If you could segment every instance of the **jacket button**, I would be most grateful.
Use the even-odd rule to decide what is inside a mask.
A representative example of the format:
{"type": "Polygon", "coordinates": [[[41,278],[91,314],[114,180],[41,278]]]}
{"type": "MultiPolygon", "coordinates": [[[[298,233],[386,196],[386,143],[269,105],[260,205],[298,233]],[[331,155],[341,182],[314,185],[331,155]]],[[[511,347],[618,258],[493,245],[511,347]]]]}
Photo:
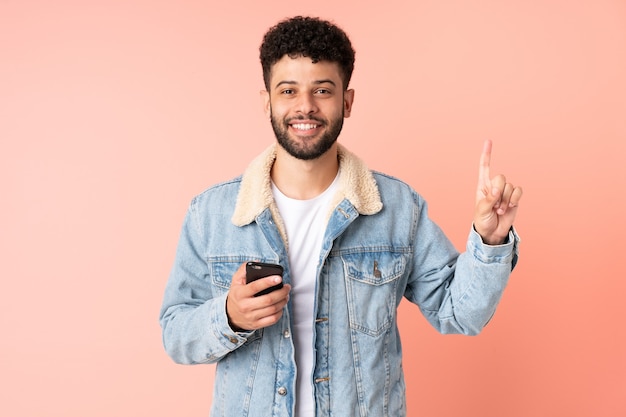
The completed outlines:
{"type": "Polygon", "coordinates": [[[280,387],[278,390],[278,394],[282,396],[285,396],[287,393],[287,389],[284,387],[280,387]]]}
{"type": "Polygon", "coordinates": [[[238,343],[238,339],[236,337],[232,337],[232,335],[229,339],[230,342],[234,344],[237,344],[238,343]]]}
{"type": "Polygon", "coordinates": [[[290,338],[290,332],[289,330],[285,330],[283,333],[284,338],[290,338]]]}

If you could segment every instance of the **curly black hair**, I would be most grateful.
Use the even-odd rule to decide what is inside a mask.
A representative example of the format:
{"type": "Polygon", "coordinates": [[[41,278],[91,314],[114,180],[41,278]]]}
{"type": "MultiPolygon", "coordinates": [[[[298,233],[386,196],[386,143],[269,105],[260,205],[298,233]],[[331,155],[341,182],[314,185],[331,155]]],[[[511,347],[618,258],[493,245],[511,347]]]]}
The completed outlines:
{"type": "Polygon", "coordinates": [[[330,22],[313,17],[296,16],[282,21],[268,30],[264,36],[260,49],[260,57],[265,85],[268,90],[270,89],[269,83],[272,66],[286,55],[293,58],[301,56],[310,57],[314,63],[320,61],[336,62],[342,71],[343,88],[347,89],[354,68],[355,52],[348,37],[344,31],[330,22]]]}

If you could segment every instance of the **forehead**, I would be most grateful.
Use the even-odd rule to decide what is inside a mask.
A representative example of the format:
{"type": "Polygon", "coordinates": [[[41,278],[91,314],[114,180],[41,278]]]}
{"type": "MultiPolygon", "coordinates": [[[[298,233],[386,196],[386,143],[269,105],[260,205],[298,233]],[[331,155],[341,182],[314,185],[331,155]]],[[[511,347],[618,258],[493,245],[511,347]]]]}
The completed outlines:
{"type": "Polygon", "coordinates": [[[319,61],[315,63],[308,57],[301,56],[294,58],[285,55],[271,67],[270,84],[271,88],[275,88],[278,84],[286,82],[305,85],[310,84],[318,84],[322,81],[328,81],[334,83],[337,87],[342,87],[342,80],[340,68],[338,64],[334,62],[324,61],[319,61]]]}

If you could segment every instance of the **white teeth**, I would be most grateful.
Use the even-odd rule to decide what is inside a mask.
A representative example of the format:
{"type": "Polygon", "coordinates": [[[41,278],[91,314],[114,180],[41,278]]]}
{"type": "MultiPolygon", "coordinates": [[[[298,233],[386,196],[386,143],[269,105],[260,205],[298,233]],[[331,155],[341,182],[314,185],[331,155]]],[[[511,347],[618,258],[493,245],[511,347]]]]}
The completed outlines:
{"type": "Polygon", "coordinates": [[[292,127],[299,130],[306,130],[313,129],[317,127],[315,124],[311,124],[299,123],[297,124],[292,124],[292,127]]]}

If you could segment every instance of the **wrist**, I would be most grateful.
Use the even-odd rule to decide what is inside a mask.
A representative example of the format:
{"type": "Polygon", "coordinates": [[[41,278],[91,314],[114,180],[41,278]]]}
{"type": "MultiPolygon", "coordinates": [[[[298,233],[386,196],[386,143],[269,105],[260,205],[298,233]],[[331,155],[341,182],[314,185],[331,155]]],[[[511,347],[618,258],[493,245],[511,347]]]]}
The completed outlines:
{"type": "Polygon", "coordinates": [[[475,225],[473,225],[473,228],[476,233],[480,236],[482,243],[487,244],[485,245],[496,246],[501,245],[507,242],[508,238],[508,233],[504,236],[487,235],[482,233],[478,230],[477,229],[475,225]]]}
{"type": "Polygon", "coordinates": [[[227,318],[227,322],[230,328],[235,332],[240,333],[244,333],[249,332],[252,330],[247,330],[237,325],[232,321],[229,313],[228,312],[228,297],[226,298],[225,313],[227,318]]]}

